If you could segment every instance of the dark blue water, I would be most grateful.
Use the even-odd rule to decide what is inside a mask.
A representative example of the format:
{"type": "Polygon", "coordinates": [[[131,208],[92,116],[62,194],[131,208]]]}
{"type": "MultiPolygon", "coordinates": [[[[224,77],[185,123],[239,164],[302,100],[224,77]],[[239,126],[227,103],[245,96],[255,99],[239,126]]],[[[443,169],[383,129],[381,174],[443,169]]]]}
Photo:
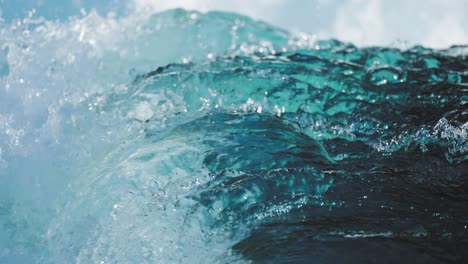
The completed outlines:
{"type": "Polygon", "coordinates": [[[67,22],[28,24],[29,37],[19,37],[14,26],[3,25],[3,36],[7,36],[0,58],[1,98],[0,114],[1,130],[0,166],[2,170],[0,204],[0,260],[9,263],[314,263],[462,263],[468,259],[468,165],[468,71],[468,46],[455,46],[440,51],[417,46],[405,50],[389,47],[362,48],[335,40],[313,41],[235,14],[219,13],[202,14],[180,10],[174,10],[144,18],[102,18],[93,14],[67,22]]]}

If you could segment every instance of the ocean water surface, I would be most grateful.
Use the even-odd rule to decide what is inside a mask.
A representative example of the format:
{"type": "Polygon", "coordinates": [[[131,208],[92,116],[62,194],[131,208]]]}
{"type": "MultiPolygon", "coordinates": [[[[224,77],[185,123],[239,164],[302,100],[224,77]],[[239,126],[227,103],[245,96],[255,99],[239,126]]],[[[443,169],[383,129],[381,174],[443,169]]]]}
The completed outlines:
{"type": "Polygon", "coordinates": [[[93,11],[63,20],[51,20],[37,17],[32,10],[25,18],[0,22],[0,263],[399,263],[461,263],[468,259],[468,104],[468,46],[460,45],[438,50],[422,47],[361,47],[335,40],[320,40],[308,35],[297,35],[238,14],[218,12],[203,13],[177,9],[155,14],[119,16],[113,13],[104,16],[93,11]]]}

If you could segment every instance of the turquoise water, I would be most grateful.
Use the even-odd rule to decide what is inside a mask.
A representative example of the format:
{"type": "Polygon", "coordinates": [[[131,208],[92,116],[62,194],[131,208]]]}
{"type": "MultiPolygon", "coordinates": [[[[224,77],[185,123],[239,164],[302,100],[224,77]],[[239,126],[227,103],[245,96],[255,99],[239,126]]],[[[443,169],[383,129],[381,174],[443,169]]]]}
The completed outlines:
{"type": "Polygon", "coordinates": [[[178,9],[156,14],[122,16],[111,14],[104,16],[91,12],[64,20],[39,19],[32,13],[21,20],[4,21],[0,26],[0,263],[311,263],[366,262],[459,263],[467,259],[468,234],[467,153],[468,47],[458,45],[439,51],[418,46],[407,49],[392,47],[361,48],[335,40],[319,40],[307,35],[296,35],[237,14],[217,12],[202,13],[178,9]]]}

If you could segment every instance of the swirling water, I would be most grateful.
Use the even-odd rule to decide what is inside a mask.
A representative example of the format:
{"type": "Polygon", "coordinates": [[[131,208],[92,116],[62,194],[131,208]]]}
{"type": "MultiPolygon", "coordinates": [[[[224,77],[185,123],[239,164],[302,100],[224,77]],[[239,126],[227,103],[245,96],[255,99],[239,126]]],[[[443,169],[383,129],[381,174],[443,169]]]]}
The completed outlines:
{"type": "Polygon", "coordinates": [[[460,45],[439,51],[418,46],[410,48],[386,47],[361,48],[334,40],[319,40],[307,35],[295,35],[240,15],[216,12],[202,13],[172,9],[164,13],[118,17],[111,14],[105,17],[93,12],[61,22],[34,18],[34,13],[22,20],[0,25],[0,230],[0,263],[308,263],[367,262],[458,263],[467,259],[468,229],[467,131],[468,127],[468,48],[460,45]]]}

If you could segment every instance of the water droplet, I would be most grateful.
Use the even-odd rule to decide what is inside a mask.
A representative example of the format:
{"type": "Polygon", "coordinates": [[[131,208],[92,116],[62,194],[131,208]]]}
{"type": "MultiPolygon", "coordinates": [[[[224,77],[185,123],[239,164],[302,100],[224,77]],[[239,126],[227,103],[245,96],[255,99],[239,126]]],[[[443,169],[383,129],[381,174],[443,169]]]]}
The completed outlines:
{"type": "Polygon", "coordinates": [[[380,68],[375,68],[370,70],[367,74],[367,78],[369,82],[376,86],[379,86],[387,84],[393,84],[403,82],[402,73],[398,70],[394,68],[386,67],[382,67],[380,68]]]}

